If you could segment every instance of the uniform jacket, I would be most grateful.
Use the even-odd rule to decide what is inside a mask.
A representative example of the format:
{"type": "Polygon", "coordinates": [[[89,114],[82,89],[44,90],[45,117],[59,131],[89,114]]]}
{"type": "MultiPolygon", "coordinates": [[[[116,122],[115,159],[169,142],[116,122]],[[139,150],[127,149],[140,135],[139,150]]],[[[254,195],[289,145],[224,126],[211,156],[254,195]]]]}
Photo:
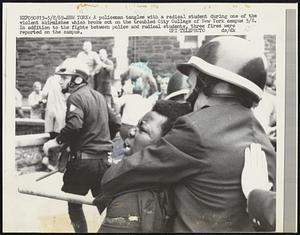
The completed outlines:
{"type": "Polygon", "coordinates": [[[271,191],[260,190],[256,189],[256,190],[251,191],[248,198],[248,212],[256,230],[261,231],[275,231],[276,226],[276,193],[271,191]]]}
{"type": "Polygon", "coordinates": [[[227,98],[217,104],[209,105],[202,109],[182,117],[177,120],[170,132],[166,135],[155,145],[150,146],[135,154],[122,160],[107,171],[102,179],[103,193],[108,195],[132,188],[149,185],[162,184],[172,184],[173,188],[175,209],[178,213],[174,223],[174,232],[215,232],[238,231],[250,231],[254,229],[246,210],[247,204],[241,188],[241,174],[244,163],[244,150],[252,143],[260,143],[267,158],[270,182],[275,186],[275,153],[271,144],[262,127],[254,116],[251,110],[244,107],[236,100],[227,98]]]}
{"type": "Polygon", "coordinates": [[[112,151],[112,143],[110,137],[109,122],[109,118],[107,104],[103,96],[98,92],[89,88],[90,87],[84,85],[78,87],[76,91],[69,96],[67,103],[66,123],[65,127],[61,130],[60,134],[57,138],[57,140],[66,143],[74,153],[78,151],[87,153],[88,154],[96,154],[112,151]]]}

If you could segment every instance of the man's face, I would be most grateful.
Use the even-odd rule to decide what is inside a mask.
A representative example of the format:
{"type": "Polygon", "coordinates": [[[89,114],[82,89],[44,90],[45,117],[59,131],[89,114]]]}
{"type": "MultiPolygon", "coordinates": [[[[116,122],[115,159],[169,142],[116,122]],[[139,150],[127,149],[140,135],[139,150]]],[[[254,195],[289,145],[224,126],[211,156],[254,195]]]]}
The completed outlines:
{"type": "Polygon", "coordinates": [[[188,95],[187,93],[187,98],[190,94],[191,96],[191,94],[196,86],[197,81],[198,71],[194,69],[192,69],[187,80],[188,86],[189,84],[189,88],[190,90],[188,95]]]}
{"type": "Polygon", "coordinates": [[[59,83],[62,89],[62,90],[66,90],[68,85],[71,80],[71,76],[69,75],[60,75],[60,78],[59,83]]]}
{"type": "Polygon", "coordinates": [[[163,78],[160,83],[160,88],[162,93],[165,94],[167,93],[167,89],[169,81],[169,78],[163,78]]]}
{"type": "Polygon", "coordinates": [[[160,138],[162,133],[162,124],[166,122],[167,121],[167,117],[161,115],[156,112],[152,111],[150,111],[141,119],[136,128],[131,129],[129,132],[129,137],[126,139],[124,144],[125,148],[125,155],[128,156],[134,153],[139,151],[148,145],[156,143],[160,138]]]}
{"type": "Polygon", "coordinates": [[[106,60],[107,58],[107,54],[106,50],[101,49],[99,52],[99,56],[102,61],[106,60]]]}
{"type": "Polygon", "coordinates": [[[91,51],[92,50],[92,46],[90,42],[84,42],[83,46],[83,50],[87,53],[91,51]]]}
{"type": "Polygon", "coordinates": [[[41,84],[39,83],[35,83],[33,87],[33,90],[37,93],[39,93],[41,90],[41,84]]]}

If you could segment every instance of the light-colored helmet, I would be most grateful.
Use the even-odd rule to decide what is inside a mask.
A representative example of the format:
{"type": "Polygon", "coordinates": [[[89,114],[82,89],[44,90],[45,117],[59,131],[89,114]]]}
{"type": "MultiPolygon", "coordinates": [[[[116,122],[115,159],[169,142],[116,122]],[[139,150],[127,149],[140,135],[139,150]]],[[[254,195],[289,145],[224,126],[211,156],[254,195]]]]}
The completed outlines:
{"type": "Polygon", "coordinates": [[[256,50],[256,46],[249,41],[240,37],[228,36],[220,36],[222,37],[217,37],[200,47],[200,48],[196,55],[191,57],[187,64],[177,64],[177,69],[184,74],[188,76],[192,68],[193,68],[203,73],[215,78],[237,86],[250,93],[259,100],[261,99],[266,81],[266,70],[267,64],[266,59],[262,52],[256,50]]]}
{"type": "Polygon", "coordinates": [[[57,67],[55,71],[55,74],[61,75],[65,75],[78,76],[85,80],[87,83],[88,77],[88,70],[89,72],[87,65],[80,60],[80,59],[72,57],[73,58],[68,58],[62,62],[62,64],[57,67]]]}

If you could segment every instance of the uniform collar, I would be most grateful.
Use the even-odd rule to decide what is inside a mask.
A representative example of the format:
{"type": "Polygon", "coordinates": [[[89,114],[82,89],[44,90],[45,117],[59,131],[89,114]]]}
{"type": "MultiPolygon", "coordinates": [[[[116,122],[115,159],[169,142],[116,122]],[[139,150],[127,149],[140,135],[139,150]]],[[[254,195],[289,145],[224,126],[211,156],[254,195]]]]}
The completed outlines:
{"type": "Polygon", "coordinates": [[[201,109],[205,107],[220,105],[238,104],[240,104],[240,102],[238,98],[236,97],[224,97],[213,96],[209,97],[209,98],[204,106],[199,109],[201,109]]]}
{"type": "Polygon", "coordinates": [[[83,83],[83,84],[78,85],[75,89],[74,87],[73,93],[86,86],[87,86],[87,85],[83,83]]]}

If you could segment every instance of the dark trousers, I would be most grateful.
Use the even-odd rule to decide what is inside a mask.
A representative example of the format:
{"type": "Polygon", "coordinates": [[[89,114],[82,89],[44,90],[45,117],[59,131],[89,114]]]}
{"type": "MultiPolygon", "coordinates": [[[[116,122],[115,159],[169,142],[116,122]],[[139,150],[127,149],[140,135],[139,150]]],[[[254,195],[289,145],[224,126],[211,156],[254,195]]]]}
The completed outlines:
{"type": "Polygon", "coordinates": [[[74,229],[75,233],[86,233],[88,232],[87,227],[87,225],[84,213],[82,208],[82,204],[77,204],[68,202],[68,209],[69,217],[71,221],[71,223],[74,229]]]}
{"type": "MultiPolygon", "coordinates": [[[[79,195],[86,195],[90,189],[95,198],[101,191],[101,180],[105,171],[108,169],[109,165],[106,157],[105,159],[93,160],[79,160],[81,159],[72,160],[67,164],[66,171],[63,178],[64,183],[62,189],[62,191],[79,195]]],[[[87,233],[87,225],[84,213],[82,209],[82,205],[80,204],[68,203],[68,211],[71,222],[74,229],[76,233],[87,233]]]]}

